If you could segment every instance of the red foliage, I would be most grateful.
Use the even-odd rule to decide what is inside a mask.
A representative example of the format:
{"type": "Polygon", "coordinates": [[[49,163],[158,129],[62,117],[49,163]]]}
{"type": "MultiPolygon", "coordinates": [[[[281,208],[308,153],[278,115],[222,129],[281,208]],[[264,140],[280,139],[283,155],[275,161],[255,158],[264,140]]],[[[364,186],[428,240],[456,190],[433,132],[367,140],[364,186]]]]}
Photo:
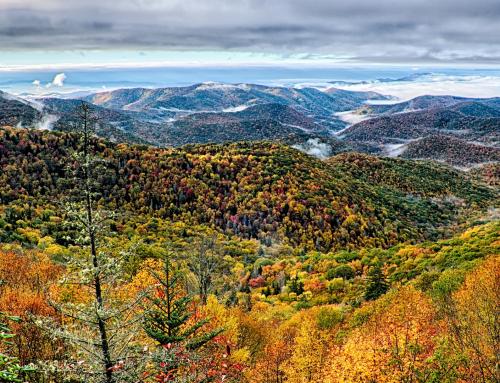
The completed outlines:
{"type": "Polygon", "coordinates": [[[250,279],[249,282],[249,286],[252,288],[256,288],[263,287],[265,284],[265,280],[262,276],[258,276],[258,277],[250,279]]]}

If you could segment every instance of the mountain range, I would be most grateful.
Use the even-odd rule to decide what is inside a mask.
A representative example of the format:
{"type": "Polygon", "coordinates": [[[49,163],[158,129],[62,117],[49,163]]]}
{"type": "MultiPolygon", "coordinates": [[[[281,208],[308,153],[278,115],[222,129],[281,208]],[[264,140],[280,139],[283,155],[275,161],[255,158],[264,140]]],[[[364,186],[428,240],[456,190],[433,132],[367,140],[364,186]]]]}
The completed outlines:
{"type": "Polygon", "coordinates": [[[166,147],[175,147],[187,144],[269,140],[282,142],[324,157],[346,151],[355,151],[387,156],[436,160],[460,167],[468,167],[498,161],[500,150],[499,144],[500,126],[500,98],[477,99],[451,96],[423,96],[397,103],[388,96],[372,92],[356,92],[330,87],[326,89],[282,87],[247,84],[227,84],[207,82],[190,86],[151,89],[145,88],[120,89],[72,98],[43,97],[39,98],[23,98],[0,92],[0,126],[20,126],[67,131],[73,130],[78,123],[75,117],[77,108],[85,102],[97,119],[97,134],[109,140],[166,147]]]}
{"type": "Polygon", "coordinates": [[[342,131],[342,138],[372,153],[410,158],[433,159],[459,166],[468,166],[498,160],[500,153],[500,98],[478,99],[471,99],[449,96],[424,96],[393,105],[365,105],[357,111],[367,118],[342,131]]]}

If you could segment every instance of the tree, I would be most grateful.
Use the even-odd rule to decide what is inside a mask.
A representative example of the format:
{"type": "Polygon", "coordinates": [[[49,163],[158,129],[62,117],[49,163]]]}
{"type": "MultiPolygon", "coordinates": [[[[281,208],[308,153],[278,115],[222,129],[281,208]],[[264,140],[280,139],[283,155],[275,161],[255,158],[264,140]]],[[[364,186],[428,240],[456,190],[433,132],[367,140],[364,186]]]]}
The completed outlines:
{"type": "Polygon", "coordinates": [[[447,297],[441,297],[439,304],[445,315],[453,344],[457,353],[466,355],[466,360],[463,366],[464,380],[485,383],[500,381],[500,317],[497,312],[500,305],[500,257],[492,256],[481,265],[467,275],[463,284],[456,292],[451,291],[447,297]]]}
{"type": "Polygon", "coordinates": [[[188,349],[196,349],[202,346],[209,341],[222,332],[222,329],[214,330],[207,334],[196,336],[197,331],[206,324],[208,323],[208,319],[202,319],[187,327],[185,326],[195,313],[190,307],[192,298],[186,294],[183,287],[180,282],[182,275],[180,271],[173,268],[170,253],[164,257],[164,265],[163,276],[151,270],[157,283],[155,293],[146,297],[146,304],[152,306],[144,313],[144,329],[148,336],[157,341],[160,345],[164,345],[185,342],[188,349]]]}
{"type": "Polygon", "coordinates": [[[345,264],[342,264],[334,268],[328,270],[326,274],[326,278],[329,280],[336,278],[342,278],[347,280],[350,279],[354,278],[355,274],[355,273],[354,269],[350,266],[345,264]]]}
{"type": "Polygon", "coordinates": [[[36,325],[35,317],[46,317],[58,321],[59,317],[53,307],[48,304],[46,297],[46,291],[51,288],[55,289],[54,285],[61,276],[63,268],[54,264],[45,254],[38,251],[4,251],[0,249],[0,312],[7,312],[13,316],[19,317],[19,321],[10,322],[10,328],[16,335],[12,340],[12,348],[21,365],[27,365],[43,359],[56,359],[66,350],[62,341],[55,342],[50,335],[36,325]]]}
{"type": "Polygon", "coordinates": [[[293,348],[291,356],[284,366],[284,370],[287,378],[286,382],[294,383],[317,382],[323,382],[324,378],[326,358],[329,342],[326,336],[328,333],[319,330],[315,319],[310,312],[302,316],[293,348]]]}
{"type": "Polygon", "coordinates": [[[296,328],[287,322],[281,323],[275,320],[267,320],[258,315],[242,315],[240,323],[244,330],[241,334],[241,341],[249,350],[254,362],[253,368],[250,368],[247,372],[248,381],[259,383],[281,383],[285,382],[286,376],[284,369],[286,363],[292,354],[294,342],[296,335],[296,328]]]}
{"type": "Polygon", "coordinates": [[[171,254],[166,254],[163,260],[163,273],[160,274],[153,270],[149,270],[156,281],[155,292],[147,296],[145,303],[147,307],[143,319],[143,327],[147,335],[159,344],[159,354],[156,358],[161,369],[161,376],[174,378],[180,366],[191,361],[193,357],[190,353],[199,349],[217,336],[222,333],[223,328],[217,328],[201,334],[200,329],[210,321],[206,318],[198,319],[195,311],[192,307],[192,298],[185,291],[181,283],[182,273],[172,265],[171,254]]]}
{"type": "Polygon", "coordinates": [[[384,294],[388,291],[389,287],[382,270],[380,266],[376,265],[369,270],[368,277],[368,284],[366,288],[365,295],[365,300],[374,300],[384,294]]]}
{"type": "Polygon", "coordinates": [[[291,292],[298,294],[296,295],[301,295],[304,291],[304,283],[298,279],[298,276],[294,277],[296,278],[292,278],[289,287],[291,292]]]}
{"type": "Polygon", "coordinates": [[[67,274],[62,281],[62,288],[70,298],[54,299],[51,304],[66,318],[64,326],[52,323],[51,333],[73,344],[77,352],[86,361],[78,375],[86,376],[86,382],[115,383],[119,381],[118,375],[126,372],[126,366],[131,368],[127,371],[133,373],[132,363],[134,359],[130,345],[136,333],[132,327],[139,323],[132,310],[137,300],[128,301],[119,298],[118,289],[123,261],[129,255],[125,252],[115,250],[107,237],[112,215],[98,207],[101,187],[100,179],[107,171],[105,162],[92,153],[95,145],[94,128],[96,121],[87,105],[82,103],[78,116],[80,123],[78,130],[80,141],[73,155],[73,160],[68,169],[73,175],[74,190],[69,201],[63,206],[66,212],[67,222],[75,236],[70,240],[80,246],[81,251],[73,254],[67,263],[67,274]]]}
{"type": "Polygon", "coordinates": [[[418,383],[453,382],[456,362],[440,347],[444,332],[442,324],[430,299],[422,293],[417,291],[412,286],[407,286],[361,308],[358,316],[365,321],[350,332],[344,344],[332,353],[326,381],[333,383],[363,383],[367,382],[388,383],[418,383]]]}
{"type": "Polygon", "coordinates": [[[208,237],[203,237],[195,242],[187,262],[189,270],[193,273],[196,279],[198,293],[203,304],[206,304],[208,295],[211,293],[214,283],[215,275],[223,272],[224,261],[222,251],[215,235],[208,237]]]}

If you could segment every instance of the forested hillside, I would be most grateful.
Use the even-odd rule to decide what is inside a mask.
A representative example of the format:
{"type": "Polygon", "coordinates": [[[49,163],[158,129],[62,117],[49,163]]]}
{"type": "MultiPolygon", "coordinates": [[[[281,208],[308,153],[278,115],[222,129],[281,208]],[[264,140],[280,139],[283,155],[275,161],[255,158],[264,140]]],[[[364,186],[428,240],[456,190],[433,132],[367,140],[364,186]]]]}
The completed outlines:
{"type": "Polygon", "coordinates": [[[112,143],[95,137],[89,127],[80,134],[13,128],[0,129],[0,305],[0,376],[8,382],[28,381],[34,383],[224,382],[280,383],[327,382],[331,383],[402,382],[498,382],[497,322],[499,262],[498,190],[492,165],[469,174],[434,162],[374,157],[357,153],[343,153],[323,161],[279,143],[259,142],[195,145],[166,149],[112,143]]]}
{"type": "MultiPolygon", "coordinates": [[[[341,155],[326,163],[283,145],[267,143],[240,143],[223,146],[215,145],[192,146],[173,150],[163,150],[144,147],[111,144],[100,140],[93,140],[93,148],[107,163],[106,171],[99,174],[99,204],[105,208],[125,212],[134,219],[148,216],[194,224],[206,224],[220,231],[248,239],[253,238],[269,243],[284,241],[292,245],[321,250],[345,247],[388,246],[401,241],[431,238],[438,234],[438,229],[458,222],[472,210],[484,209],[494,202],[496,195],[493,190],[468,179],[463,173],[434,165],[397,160],[378,160],[369,156],[341,155]],[[372,164],[383,164],[387,166],[365,166],[372,164]]],[[[0,201],[4,204],[3,221],[11,228],[34,222],[40,230],[56,230],[50,219],[57,202],[66,197],[71,183],[67,178],[67,168],[75,165],[70,153],[77,148],[75,135],[46,133],[32,130],[4,129],[0,131],[0,148],[2,173],[0,201]]]]}

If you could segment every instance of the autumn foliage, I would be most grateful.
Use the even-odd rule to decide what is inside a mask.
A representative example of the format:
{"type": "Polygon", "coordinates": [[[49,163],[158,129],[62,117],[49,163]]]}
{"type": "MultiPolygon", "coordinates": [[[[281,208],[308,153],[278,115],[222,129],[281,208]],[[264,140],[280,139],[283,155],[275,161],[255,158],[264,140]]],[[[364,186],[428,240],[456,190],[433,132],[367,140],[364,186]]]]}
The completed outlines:
{"type": "Polygon", "coordinates": [[[458,171],[436,165],[347,153],[322,162],[277,143],[240,143],[223,146],[211,144],[174,149],[157,149],[90,140],[90,150],[104,169],[94,173],[87,195],[95,218],[85,231],[79,231],[75,212],[61,205],[74,206],[75,180],[67,175],[80,169],[74,155],[80,146],[74,135],[0,128],[0,312],[19,317],[10,326],[0,350],[10,364],[18,362],[29,369],[15,368],[16,379],[33,383],[189,383],[495,383],[499,382],[500,224],[492,213],[498,191],[458,171]]]}

